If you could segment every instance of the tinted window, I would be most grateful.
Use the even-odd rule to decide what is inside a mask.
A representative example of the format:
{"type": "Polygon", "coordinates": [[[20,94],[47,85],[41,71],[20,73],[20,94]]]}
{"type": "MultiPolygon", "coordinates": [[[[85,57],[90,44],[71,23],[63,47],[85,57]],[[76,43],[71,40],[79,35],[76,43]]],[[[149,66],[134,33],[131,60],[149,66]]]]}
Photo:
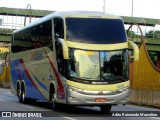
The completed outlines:
{"type": "Polygon", "coordinates": [[[64,38],[64,30],[63,27],[64,29],[63,24],[63,20],[60,18],[54,18],[54,32],[56,40],[58,38],[64,38]]]}
{"type": "Polygon", "coordinates": [[[12,43],[12,48],[11,46],[12,52],[19,52],[28,50],[33,49],[34,49],[47,46],[47,48],[48,46],[51,50],[53,46],[52,41],[52,27],[51,20],[50,20],[48,21],[47,21],[36,26],[34,26],[32,27],[19,32],[15,33],[12,41],[14,41],[14,43],[12,43]]]}
{"type": "Polygon", "coordinates": [[[119,19],[109,19],[91,18],[66,18],[67,34],[67,40],[79,42],[88,43],[105,44],[105,43],[108,44],[119,43],[126,42],[127,40],[125,31],[123,21],[119,19]]]}
{"type": "Polygon", "coordinates": [[[92,51],[82,50],[71,48],[69,50],[68,70],[68,75],[70,80],[81,80],[78,82],[89,81],[98,81],[110,83],[116,82],[123,82],[128,80],[128,74],[129,76],[128,67],[128,50],[107,51],[92,51]]]}

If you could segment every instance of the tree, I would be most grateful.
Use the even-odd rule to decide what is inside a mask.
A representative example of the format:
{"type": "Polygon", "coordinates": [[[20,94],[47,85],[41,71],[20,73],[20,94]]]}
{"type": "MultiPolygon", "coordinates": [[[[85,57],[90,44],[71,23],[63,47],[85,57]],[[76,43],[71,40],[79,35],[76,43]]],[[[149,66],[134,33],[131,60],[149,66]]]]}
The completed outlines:
{"type": "Polygon", "coordinates": [[[146,36],[146,38],[160,38],[160,31],[158,30],[155,31],[151,30],[149,32],[145,34],[146,36]]]}
{"type": "Polygon", "coordinates": [[[128,37],[133,37],[133,38],[137,37],[137,36],[134,31],[129,31],[128,33],[128,37]]]}
{"type": "Polygon", "coordinates": [[[12,33],[14,30],[2,28],[0,28],[0,33],[3,34],[12,34],[12,33]]]}

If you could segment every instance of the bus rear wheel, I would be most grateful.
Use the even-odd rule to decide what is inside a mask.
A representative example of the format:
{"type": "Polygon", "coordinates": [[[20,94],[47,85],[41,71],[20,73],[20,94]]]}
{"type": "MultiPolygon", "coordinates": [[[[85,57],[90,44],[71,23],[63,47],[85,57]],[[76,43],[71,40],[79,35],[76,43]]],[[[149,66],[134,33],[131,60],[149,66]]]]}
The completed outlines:
{"type": "Polygon", "coordinates": [[[23,86],[22,91],[22,103],[26,103],[25,90],[23,86]]]}
{"type": "Polygon", "coordinates": [[[22,103],[22,92],[20,87],[18,85],[17,90],[17,95],[20,103],[22,103]]]}
{"type": "Polygon", "coordinates": [[[24,103],[22,104],[26,103],[25,90],[24,86],[21,87],[23,88],[18,88],[17,91],[18,98],[20,103],[24,103]]]}
{"type": "Polygon", "coordinates": [[[100,109],[102,113],[109,113],[111,111],[112,105],[103,105],[99,107],[101,108],[100,109]]]}

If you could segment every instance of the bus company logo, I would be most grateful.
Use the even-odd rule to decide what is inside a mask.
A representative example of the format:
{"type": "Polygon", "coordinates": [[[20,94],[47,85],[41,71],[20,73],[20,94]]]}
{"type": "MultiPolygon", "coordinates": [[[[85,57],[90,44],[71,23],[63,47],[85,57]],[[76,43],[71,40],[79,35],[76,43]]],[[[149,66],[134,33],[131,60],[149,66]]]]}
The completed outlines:
{"type": "Polygon", "coordinates": [[[43,56],[43,52],[41,51],[31,51],[30,56],[30,60],[34,61],[38,60],[42,60],[43,56]]]}
{"type": "Polygon", "coordinates": [[[103,93],[104,92],[100,91],[99,90],[98,95],[103,95],[103,93]]]}

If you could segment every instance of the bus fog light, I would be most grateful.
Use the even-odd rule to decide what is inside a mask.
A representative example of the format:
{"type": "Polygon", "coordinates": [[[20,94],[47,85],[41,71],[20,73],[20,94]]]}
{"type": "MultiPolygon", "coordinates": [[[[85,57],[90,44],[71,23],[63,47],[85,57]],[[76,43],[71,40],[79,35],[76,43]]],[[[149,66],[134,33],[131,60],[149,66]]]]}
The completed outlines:
{"type": "Polygon", "coordinates": [[[69,100],[75,100],[77,98],[70,96],[69,95],[69,100]]]}

